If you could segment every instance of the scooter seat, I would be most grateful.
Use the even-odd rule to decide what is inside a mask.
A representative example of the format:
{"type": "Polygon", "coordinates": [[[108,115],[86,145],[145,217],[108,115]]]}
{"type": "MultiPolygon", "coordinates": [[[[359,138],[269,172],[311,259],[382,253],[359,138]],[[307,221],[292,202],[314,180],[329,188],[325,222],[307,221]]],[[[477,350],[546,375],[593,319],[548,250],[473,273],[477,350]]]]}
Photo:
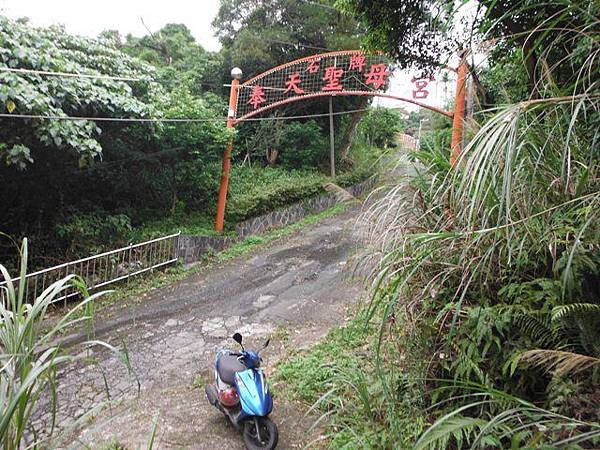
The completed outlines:
{"type": "Polygon", "coordinates": [[[226,383],[232,385],[234,384],[235,374],[237,372],[247,370],[246,366],[238,360],[236,356],[227,354],[224,354],[218,359],[217,364],[217,371],[221,380],[226,383]]]}

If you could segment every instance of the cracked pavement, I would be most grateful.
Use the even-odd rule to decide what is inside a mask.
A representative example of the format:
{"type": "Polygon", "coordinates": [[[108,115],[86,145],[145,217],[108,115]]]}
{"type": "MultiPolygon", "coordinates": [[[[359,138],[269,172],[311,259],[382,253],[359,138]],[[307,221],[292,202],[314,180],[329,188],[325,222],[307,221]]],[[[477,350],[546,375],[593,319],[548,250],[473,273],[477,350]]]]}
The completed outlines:
{"type": "MultiPolygon", "coordinates": [[[[349,280],[344,268],[356,248],[357,238],[352,231],[359,208],[354,207],[339,215],[328,218],[300,232],[272,243],[247,255],[204,270],[169,286],[150,291],[139,301],[127,306],[112,305],[100,310],[96,318],[96,337],[120,348],[125,347],[136,375],[131,374],[116,354],[106,349],[81,350],[92,362],[71,367],[59,375],[57,425],[63,430],[96,405],[108,400],[105,386],[109,386],[110,404],[69,435],[65,448],[102,448],[112,441],[117,441],[128,449],[146,448],[155,419],[157,423],[156,449],[244,449],[242,438],[220,412],[206,402],[203,389],[193,385],[196,379],[211,380],[215,350],[224,346],[235,348],[236,344],[228,338],[236,331],[242,333],[247,347],[257,347],[270,335],[272,344],[265,353],[265,370],[269,375],[286,348],[305,347],[322,337],[331,327],[341,324],[347,316],[347,308],[361,297],[364,291],[358,282],[349,280]]],[[[287,404],[276,399],[272,417],[280,429],[280,448],[300,448],[307,438],[305,431],[309,425],[297,405],[287,404]]],[[[48,411],[33,422],[38,430],[48,429],[48,411]]],[[[86,336],[71,336],[66,341],[76,347],[86,336]]]]}

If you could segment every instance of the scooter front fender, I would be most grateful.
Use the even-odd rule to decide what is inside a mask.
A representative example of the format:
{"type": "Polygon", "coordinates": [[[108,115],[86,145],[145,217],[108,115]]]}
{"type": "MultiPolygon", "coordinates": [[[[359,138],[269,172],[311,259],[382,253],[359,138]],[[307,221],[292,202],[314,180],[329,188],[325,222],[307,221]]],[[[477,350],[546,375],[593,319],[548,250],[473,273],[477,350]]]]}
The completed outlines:
{"type": "Polygon", "coordinates": [[[248,370],[237,372],[235,376],[235,382],[240,399],[242,409],[245,414],[252,416],[266,416],[273,410],[273,401],[267,385],[264,373],[259,369],[248,369],[248,370]]]}

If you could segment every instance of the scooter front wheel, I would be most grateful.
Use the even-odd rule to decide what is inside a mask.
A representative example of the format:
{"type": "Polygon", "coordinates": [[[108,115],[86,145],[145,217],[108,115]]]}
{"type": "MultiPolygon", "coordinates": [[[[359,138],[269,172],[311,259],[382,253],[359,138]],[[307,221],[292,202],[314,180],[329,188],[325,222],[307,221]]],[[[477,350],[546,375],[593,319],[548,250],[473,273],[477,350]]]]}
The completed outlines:
{"type": "Polygon", "coordinates": [[[248,450],[271,450],[276,447],[278,440],[278,432],[277,427],[273,421],[266,417],[255,417],[257,416],[248,419],[244,422],[243,435],[244,442],[248,450]]]}

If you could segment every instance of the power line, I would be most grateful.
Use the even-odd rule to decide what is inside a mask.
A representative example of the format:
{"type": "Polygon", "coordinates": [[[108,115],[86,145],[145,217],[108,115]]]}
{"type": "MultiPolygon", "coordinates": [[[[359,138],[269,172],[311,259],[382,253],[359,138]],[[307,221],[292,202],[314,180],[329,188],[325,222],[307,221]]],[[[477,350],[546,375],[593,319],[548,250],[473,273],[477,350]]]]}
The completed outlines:
{"type": "MultiPolygon", "coordinates": [[[[51,76],[77,78],[100,79],[119,81],[131,81],[129,82],[141,81],[157,83],[155,80],[147,78],[121,77],[122,76],[99,75],[79,73],[70,72],[48,71],[30,69],[18,68],[0,67],[0,72],[8,72],[26,74],[31,74],[51,76]]],[[[285,45],[310,49],[328,51],[334,51],[333,49],[305,44],[298,42],[296,43],[274,39],[264,38],[264,41],[285,45]]],[[[198,84],[218,89],[222,87],[221,85],[203,82],[199,82],[198,84]]]]}
{"type": "Polygon", "coordinates": [[[226,121],[226,118],[195,119],[185,118],[122,118],[100,117],[89,117],[69,116],[47,115],[11,114],[3,113],[0,114],[0,118],[12,118],[29,119],[52,120],[77,121],[117,122],[129,122],[142,123],[146,122],[150,123],[157,122],[183,122],[187,123],[204,122],[226,121]]]}
{"type": "Polygon", "coordinates": [[[0,67],[0,71],[18,73],[34,74],[52,76],[80,78],[103,79],[119,81],[151,81],[153,80],[139,78],[125,77],[114,76],[104,75],[98,75],[78,73],[65,72],[51,71],[47,71],[28,69],[18,68],[0,67]]]}
{"type": "MultiPolygon", "coordinates": [[[[0,118],[36,119],[43,120],[87,121],[116,122],[139,123],[195,123],[218,122],[226,122],[228,118],[213,118],[201,119],[179,118],[120,118],[98,117],[88,117],[66,116],[44,115],[12,114],[1,113],[0,118]]],[[[322,117],[328,117],[330,113],[320,113],[318,114],[312,114],[288,116],[279,116],[255,118],[251,118],[239,120],[239,124],[242,122],[276,120],[287,120],[311,118],[322,117]]],[[[369,108],[358,109],[345,111],[334,112],[333,115],[342,115],[365,111],[369,108]]],[[[389,109],[402,109],[402,107],[395,107],[389,109]]]]}
{"type": "MultiPolygon", "coordinates": [[[[48,76],[97,79],[102,79],[118,81],[128,81],[133,82],[135,81],[156,82],[155,80],[146,78],[122,77],[121,76],[99,75],[79,73],[70,72],[50,71],[20,68],[0,67],[0,72],[7,72],[27,74],[34,74],[48,76]]],[[[329,51],[334,51],[333,49],[305,44],[298,42],[296,43],[274,39],[264,38],[262,39],[269,42],[297,47],[301,47],[309,49],[329,51]]],[[[335,8],[324,5],[315,2],[307,1],[305,3],[316,5],[335,10],[335,8]]],[[[221,86],[207,83],[201,83],[199,84],[217,88],[221,86]]]]}
{"type": "MultiPolygon", "coordinates": [[[[31,74],[50,76],[97,79],[102,79],[118,81],[144,81],[148,82],[155,80],[150,79],[104,75],[98,75],[78,73],[68,72],[52,71],[18,68],[0,67],[0,72],[7,72],[31,74]]],[[[285,45],[296,46],[318,50],[333,51],[333,50],[323,47],[309,45],[300,43],[301,42],[295,43],[273,39],[264,38],[264,40],[285,45]]],[[[311,0],[300,0],[305,3],[326,9],[339,12],[337,8],[311,0]]],[[[154,37],[151,31],[146,27],[151,37],[154,37]]],[[[219,87],[214,85],[210,85],[206,83],[200,83],[213,87],[219,87]]]]}

